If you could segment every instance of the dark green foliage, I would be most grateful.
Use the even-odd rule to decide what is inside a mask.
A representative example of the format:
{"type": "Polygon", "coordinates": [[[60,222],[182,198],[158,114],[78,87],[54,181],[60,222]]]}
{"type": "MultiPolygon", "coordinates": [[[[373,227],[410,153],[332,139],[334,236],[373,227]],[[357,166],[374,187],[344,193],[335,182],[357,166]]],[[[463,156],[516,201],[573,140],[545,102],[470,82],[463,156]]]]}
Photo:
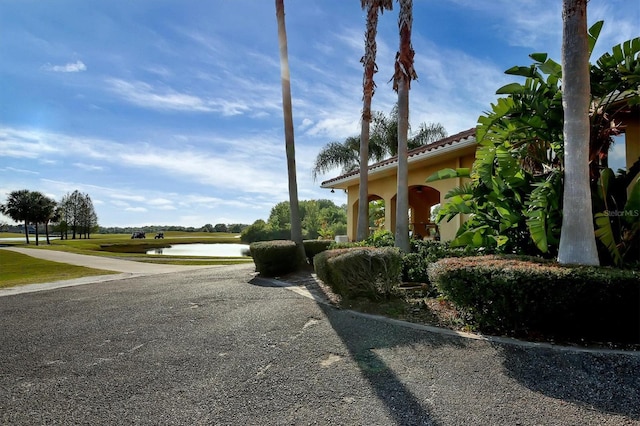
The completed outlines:
{"type": "Polygon", "coordinates": [[[394,235],[390,231],[384,230],[377,230],[370,236],[365,240],[368,245],[375,247],[393,247],[395,243],[394,235]]]}
{"type": "Polygon", "coordinates": [[[485,255],[491,253],[492,249],[475,248],[471,246],[461,247],[453,247],[447,242],[442,242],[430,240],[411,240],[411,252],[403,255],[403,281],[408,282],[412,282],[429,283],[428,270],[429,265],[444,258],[485,255]]]}
{"type": "Polygon", "coordinates": [[[250,249],[257,271],[263,276],[273,277],[286,274],[295,271],[300,263],[296,261],[297,257],[297,250],[295,242],[288,240],[256,242],[250,244],[250,249]]]}
{"type": "MultiPolygon", "coordinates": [[[[346,206],[336,206],[331,200],[303,200],[299,202],[299,212],[302,224],[303,239],[315,239],[321,236],[325,238],[332,238],[338,234],[346,233],[346,206]]],[[[248,243],[291,238],[290,204],[287,200],[275,205],[271,210],[268,221],[258,220],[242,231],[241,242],[248,243]]]]}
{"type": "MultiPolygon", "coordinates": [[[[562,84],[562,67],[543,53],[534,53],[529,56],[534,61],[530,66],[514,66],[505,73],[524,78],[522,83],[510,83],[497,90],[497,95],[503,95],[488,111],[478,118],[476,156],[472,169],[442,170],[429,177],[426,182],[455,177],[469,177],[471,181],[447,193],[437,220],[450,220],[460,214],[469,215],[451,244],[460,246],[491,247],[502,253],[540,255],[553,258],[557,255],[562,219],[563,176],[564,162],[562,84]]],[[[640,78],[640,37],[612,47],[612,53],[606,53],[590,66],[591,101],[589,154],[590,176],[594,198],[604,201],[615,197],[607,195],[619,190],[624,194],[628,185],[639,171],[631,167],[625,180],[608,179],[609,188],[599,179],[601,170],[607,170],[607,158],[614,136],[625,131],[620,116],[633,113],[631,107],[640,104],[640,93],[637,89],[640,78]]],[[[598,240],[606,250],[601,250],[601,261],[619,265],[637,260],[637,250],[640,231],[633,223],[620,223],[618,216],[607,215],[608,210],[629,211],[619,197],[618,207],[606,206],[594,201],[595,222],[598,240]]],[[[591,48],[595,44],[603,24],[599,21],[589,29],[591,48]]]]}
{"type": "Polygon", "coordinates": [[[319,253],[326,250],[330,247],[333,242],[332,240],[304,240],[303,242],[305,250],[306,257],[310,264],[313,264],[313,258],[319,253]]]}
{"type": "Polygon", "coordinates": [[[640,271],[615,269],[603,267],[569,267],[535,258],[483,256],[481,257],[451,258],[438,261],[429,267],[429,277],[441,293],[466,315],[466,320],[482,332],[497,333],[529,337],[541,334],[557,338],[585,339],[610,342],[640,343],[640,271]]]}
{"type": "Polygon", "coordinates": [[[378,299],[392,296],[399,286],[401,275],[401,253],[395,248],[387,247],[383,248],[361,247],[355,248],[331,250],[324,251],[316,255],[314,259],[314,266],[316,273],[321,280],[332,288],[334,292],[346,298],[365,297],[371,299],[378,299]]]}
{"type": "Polygon", "coordinates": [[[289,229],[283,230],[273,229],[263,220],[256,220],[252,225],[244,229],[241,234],[241,242],[250,244],[254,242],[276,240],[286,240],[290,238],[291,234],[289,229]]]}

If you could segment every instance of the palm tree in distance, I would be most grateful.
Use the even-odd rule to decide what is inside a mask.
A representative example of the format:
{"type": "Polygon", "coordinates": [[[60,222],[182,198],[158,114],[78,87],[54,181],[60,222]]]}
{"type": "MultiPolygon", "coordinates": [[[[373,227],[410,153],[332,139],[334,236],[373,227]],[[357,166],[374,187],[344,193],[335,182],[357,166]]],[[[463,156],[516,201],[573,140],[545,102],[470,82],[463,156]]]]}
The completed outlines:
{"type": "Polygon", "coordinates": [[[8,195],[6,203],[0,205],[0,212],[6,215],[17,222],[24,222],[25,235],[26,239],[26,244],[29,244],[29,237],[28,228],[32,206],[32,200],[31,191],[25,189],[21,190],[13,191],[8,195]]]}
{"type": "Polygon", "coordinates": [[[411,44],[412,17],[412,0],[399,0],[400,8],[398,22],[400,37],[399,50],[396,55],[395,68],[393,79],[393,88],[398,94],[398,151],[396,214],[395,244],[402,252],[410,252],[408,209],[408,160],[407,156],[408,146],[409,108],[409,93],[411,80],[416,79],[417,75],[414,69],[414,51],[411,44]]]}
{"type": "Polygon", "coordinates": [[[379,12],[383,13],[385,9],[392,10],[392,0],[361,0],[361,7],[367,10],[367,16],[365,38],[365,54],[360,60],[364,65],[363,88],[363,105],[359,154],[360,174],[358,219],[356,241],[362,241],[368,237],[368,172],[369,150],[369,140],[371,116],[371,104],[375,89],[374,75],[377,71],[376,58],[377,49],[376,38],[379,12]]]}
{"type": "MultiPolygon", "coordinates": [[[[335,168],[339,168],[343,174],[355,171],[360,167],[359,151],[360,147],[360,138],[356,136],[349,136],[342,142],[331,142],[323,147],[317,155],[312,173],[314,181],[320,174],[328,172],[335,168]]],[[[396,155],[397,151],[398,130],[397,107],[394,107],[389,116],[379,111],[372,113],[368,151],[368,160],[377,162],[396,155]]],[[[447,132],[441,123],[421,123],[418,132],[408,139],[408,149],[413,149],[423,145],[427,145],[447,137],[447,132]]]]}
{"type": "Polygon", "coordinates": [[[295,157],[294,131],[293,122],[290,78],[285,20],[284,5],[283,0],[275,0],[276,12],[278,28],[278,36],[281,70],[281,77],[284,121],[286,154],[287,162],[290,206],[291,226],[291,239],[297,244],[299,261],[302,265],[306,258],[303,243],[302,230],[299,207],[295,157]]]}
{"type": "Polygon", "coordinates": [[[589,109],[590,97],[589,42],[587,28],[587,0],[563,0],[562,77],[564,124],[563,134],[564,142],[564,177],[563,214],[558,256],[559,263],[570,264],[599,265],[599,261],[594,233],[589,173],[589,148],[590,132],[589,109]]]}

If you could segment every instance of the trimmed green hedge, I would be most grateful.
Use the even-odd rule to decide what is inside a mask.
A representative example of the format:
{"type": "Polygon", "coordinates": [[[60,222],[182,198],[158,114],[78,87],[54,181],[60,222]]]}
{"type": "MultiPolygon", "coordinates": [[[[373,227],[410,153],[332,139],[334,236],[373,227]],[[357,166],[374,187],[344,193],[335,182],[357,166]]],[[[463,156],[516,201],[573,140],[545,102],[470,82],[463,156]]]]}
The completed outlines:
{"type": "Polygon", "coordinates": [[[451,258],[441,260],[429,266],[429,278],[446,298],[453,302],[456,306],[479,331],[524,336],[529,336],[541,333],[547,336],[561,338],[566,337],[615,342],[640,343],[640,271],[595,267],[562,266],[553,262],[532,258],[501,256],[479,256],[481,257],[451,258]]]}
{"type": "Polygon", "coordinates": [[[333,240],[304,240],[303,242],[306,256],[310,264],[313,264],[313,259],[317,254],[326,250],[333,244],[333,240]]]}
{"type": "Polygon", "coordinates": [[[402,270],[402,256],[398,249],[387,247],[383,248],[363,247],[355,248],[328,250],[317,254],[314,259],[314,266],[316,273],[321,280],[331,287],[334,292],[346,298],[352,298],[362,296],[372,299],[378,299],[392,295],[399,287],[402,270]]]}
{"type": "Polygon", "coordinates": [[[296,260],[298,255],[295,242],[288,240],[275,240],[273,241],[255,242],[250,244],[251,255],[255,264],[257,272],[264,276],[273,277],[293,272],[297,269],[298,263],[296,260]]]}

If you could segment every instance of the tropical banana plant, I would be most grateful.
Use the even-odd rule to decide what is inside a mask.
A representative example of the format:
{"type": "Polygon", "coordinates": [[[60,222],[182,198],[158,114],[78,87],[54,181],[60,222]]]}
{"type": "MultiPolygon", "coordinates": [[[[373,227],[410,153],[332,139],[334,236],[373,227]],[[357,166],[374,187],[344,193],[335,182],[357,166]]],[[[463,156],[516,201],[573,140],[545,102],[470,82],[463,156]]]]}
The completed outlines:
{"type": "MultiPolygon", "coordinates": [[[[479,117],[476,132],[478,144],[475,161],[470,171],[447,169],[431,175],[426,181],[468,176],[471,182],[447,194],[437,220],[450,220],[458,214],[471,215],[458,232],[453,244],[492,247],[498,247],[506,251],[553,256],[557,255],[562,219],[564,155],[562,89],[562,67],[544,53],[532,53],[532,65],[511,67],[505,73],[523,78],[522,82],[513,82],[498,89],[496,94],[505,95],[491,105],[491,109],[479,117]]],[[[614,136],[623,130],[616,117],[640,103],[640,37],[614,47],[590,66],[592,107],[590,113],[591,135],[590,148],[592,188],[606,164],[607,155],[614,136]]],[[[598,240],[604,243],[602,237],[620,244],[622,237],[613,223],[608,233],[602,215],[595,217],[598,240]]],[[[603,24],[599,21],[589,29],[589,52],[595,46],[603,24]]],[[[622,193],[638,172],[632,167],[622,193]]],[[[631,228],[624,228],[625,235],[635,241],[631,228]]],[[[594,213],[603,213],[604,207],[594,204],[594,213]]],[[[612,181],[611,189],[624,184],[612,181]]],[[[610,221],[616,219],[608,215],[610,221]]]]}
{"type": "Polygon", "coordinates": [[[614,264],[619,266],[629,263],[640,262],[640,177],[638,173],[640,169],[640,159],[628,171],[616,174],[609,168],[602,171],[593,191],[593,202],[596,212],[594,216],[595,220],[595,234],[597,238],[607,250],[609,256],[614,264]],[[629,178],[635,176],[635,180],[629,185],[629,178]],[[627,187],[629,192],[627,197],[627,187]]]}

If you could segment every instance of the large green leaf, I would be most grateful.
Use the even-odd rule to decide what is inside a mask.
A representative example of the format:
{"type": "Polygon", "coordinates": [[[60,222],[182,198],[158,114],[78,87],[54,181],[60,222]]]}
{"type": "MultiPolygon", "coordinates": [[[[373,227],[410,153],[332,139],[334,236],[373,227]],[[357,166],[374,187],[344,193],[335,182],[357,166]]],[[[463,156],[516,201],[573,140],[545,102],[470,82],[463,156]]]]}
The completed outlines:
{"type": "Polygon", "coordinates": [[[638,176],[635,181],[632,185],[631,190],[628,196],[627,202],[624,209],[624,219],[627,224],[636,226],[637,229],[639,222],[640,224],[640,176],[638,176]]]}
{"type": "Polygon", "coordinates": [[[528,214],[528,218],[526,222],[528,228],[532,239],[539,250],[543,253],[548,253],[548,245],[546,225],[545,217],[544,213],[540,210],[536,210],[528,214]]]}
{"type": "Polygon", "coordinates": [[[496,91],[496,94],[501,95],[505,94],[507,95],[519,93],[523,93],[524,92],[524,88],[521,84],[517,83],[511,83],[504,86],[503,86],[496,91]]]}
{"type": "Polygon", "coordinates": [[[425,182],[432,182],[445,179],[456,178],[466,178],[470,177],[470,168],[459,168],[455,169],[449,168],[444,169],[440,170],[428,177],[425,182]]]}
{"type": "Polygon", "coordinates": [[[597,41],[602,28],[604,23],[602,20],[597,22],[590,27],[588,31],[589,39],[589,54],[590,56],[592,52],[597,41]]]}
{"type": "Polygon", "coordinates": [[[547,59],[548,56],[547,53],[533,53],[528,56],[531,58],[535,61],[540,63],[544,63],[547,59]]]}
{"type": "Polygon", "coordinates": [[[615,264],[619,266],[622,262],[622,257],[618,248],[611,224],[609,216],[603,213],[595,213],[595,235],[605,246],[611,255],[615,264]]]}
{"type": "Polygon", "coordinates": [[[609,192],[610,182],[615,182],[615,175],[612,169],[609,168],[602,170],[599,178],[597,184],[597,189],[598,187],[597,193],[598,197],[603,203],[607,203],[608,196],[609,192]]]}
{"type": "Polygon", "coordinates": [[[527,77],[531,77],[535,76],[535,70],[532,66],[527,67],[521,66],[515,66],[505,71],[505,74],[522,76],[527,77]]]}
{"type": "Polygon", "coordinates": [[[562,73],[562,69],[561,65],[554,61],[549,59],[539,66],[540,71],[545,74],[553,76],[557,78],[561,78],[562,73]]]}

